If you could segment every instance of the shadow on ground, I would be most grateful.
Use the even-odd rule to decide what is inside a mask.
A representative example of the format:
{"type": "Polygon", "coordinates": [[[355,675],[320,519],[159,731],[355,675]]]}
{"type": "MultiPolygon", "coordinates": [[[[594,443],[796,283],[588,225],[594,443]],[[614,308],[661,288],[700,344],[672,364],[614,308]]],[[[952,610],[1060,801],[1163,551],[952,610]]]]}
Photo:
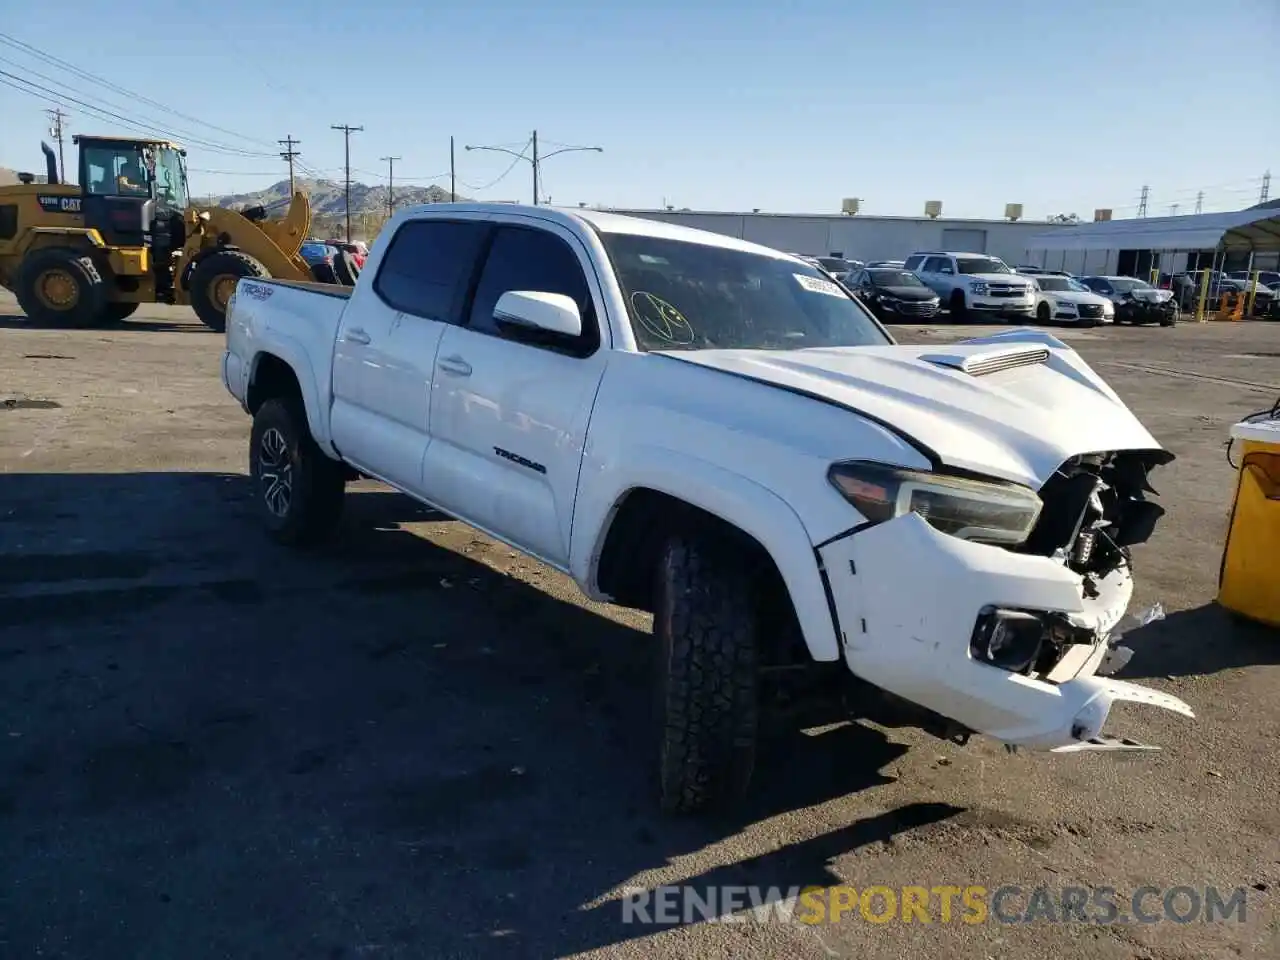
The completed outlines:
{"type": "Polygon", "coordinates": [[[752,799],[736,816],[718,821],[661,818],[651,800],[650,638],[606,609],[590,610],[541,589],[550,573],[395,494],[354,492],[339,536],[324,549],[301,555],[270,546],[255,528],[246,478],[234,475],[168,473],[113,475],[0,475],[0,756],[0,935],[11,955],[322,957],[457,955],[551,956],[634,940],[655,930],[623,922],[621,903],[602,901],[637,876],[720,842],[743,843],[739,862],[685,882],[786,887],[833,882],[828,862],[860,846],[948,819],[958,808],[921,803],[859,819],[762,853],[740,837],[762,820],[888,782],[878,771],[904,751],[867,727],[843,724],[816,736],[794,723],[771,726],[752,799]]]}
{"type": "MultiPolygon", "coordinates": [[[[139,318],[132,318],[91,328],[106,331],[133,331],[201,333],[209,334],[214,332],[196,321],[194,315],[189,321],[139,318]]],[[[24,315],[14,314],[0,314],[0,329],[54,331],[62,328],[40,324],[31,320],[24,315]]]]}
{"type": "Polygon", "coordinates": [[[1229,669],[1280,663],[1280,630],[1239,618],[1213,602],[1202,606],[1170,614],[1166,618],[1126,633],[1123,643],[1134,650],[1133,658],[1120,675],[1128,680],[1149,677],[1203,675],[1229,669]]]}

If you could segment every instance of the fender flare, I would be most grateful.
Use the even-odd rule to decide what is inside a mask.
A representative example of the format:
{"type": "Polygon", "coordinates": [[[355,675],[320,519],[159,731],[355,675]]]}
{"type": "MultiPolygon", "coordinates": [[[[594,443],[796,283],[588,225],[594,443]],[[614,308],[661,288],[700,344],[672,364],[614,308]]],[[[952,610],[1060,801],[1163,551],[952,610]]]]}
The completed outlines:
{"type": "Polygon", "coordinates": [[[269,345],[255,353],[251,361],[245,390],[246,404],[261,361],[267,356],[272,356],[283,362],[292,370],[299,385],[311,435],[316,443],[327,455],[336,459],[341,458],[331,442],[327,418],[322,416],[323,406],[308,355],[298,342],[288,337],[273,338],[269,345]]]}
{"type": "Polygon", "coordinates": [[[597,474],[599,478],[612,477],[615,482],[592,491],[580,493],[573,520],[570,565],[573,575],[593,598],[602,599],[596,579],[599,560],[616,514],[629,493],[637,489],[651,489],[704,510],[755,538],[772,557],[790,596],[806,646],[815,661],[829,662],[840,659],[839,639],[825,577],[811,538],[796,511],[771,490],[714,464],[667,448],[648,445],[627,448],[627,462],[609,464],[607,472],[597,474]]]}

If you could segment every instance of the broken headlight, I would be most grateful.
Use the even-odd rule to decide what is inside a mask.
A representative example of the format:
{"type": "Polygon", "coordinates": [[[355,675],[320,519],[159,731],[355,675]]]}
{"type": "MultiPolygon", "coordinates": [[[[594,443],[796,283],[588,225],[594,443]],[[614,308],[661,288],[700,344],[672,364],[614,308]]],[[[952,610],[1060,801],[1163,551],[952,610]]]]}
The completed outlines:
{"type": "Polygon", "coordinates": [[[996,480],[984,481],[906,469],[862,461],[834,463],[827,475],[837,490],[871,522],[876,524],[914,511],[939,531],[964,539],[1002,545],[1019,545],[1027,539],[1041,511],[1042,503],[1037,494],[1029,488],[996,480]]]}

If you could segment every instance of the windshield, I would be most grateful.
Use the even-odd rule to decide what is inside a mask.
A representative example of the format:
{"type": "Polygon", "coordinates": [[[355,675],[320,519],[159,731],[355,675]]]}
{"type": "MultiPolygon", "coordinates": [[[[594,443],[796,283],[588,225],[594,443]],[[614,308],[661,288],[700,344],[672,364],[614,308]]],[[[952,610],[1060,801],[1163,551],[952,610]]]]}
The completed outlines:
{"type": "Polygon", "coordinates": [[[148,148],[145,152],[149,169],[154,162],[154,177],[156,192],[156,199],[164,206],[185,211],[188,205],[188,188],[185,164],[180,152],[172,148],[148,148]]]}
{"type": "Polygon", "coordinates": [[[874,284],[881,287],[924,287],[923,282],[914,274],[908,271],[897,269],[874,269],[867,272],[874,284]]]}
{"type": "Polygon", "coordinates": [[[959,274],[1010,274],[1014,272],[1004,262],[994,258],[984,257],[957,257],[956,261],[959,274]]]}
{"type": "Polygon", "coordinates": [[[622,233],[601,234],[626,301],[633,332],[640,350],[771,349],[880,345],[892,343],[865,310],[845,290],[822,275],[818,269],[771,256],[691,242],[622,233]]]}
{"type": "Polygon", "coordinates": [[[1112,287],[1119,292],[1127,292],[1135,290],[1148,290],[1153,289],[1148,283],[1134,278],[1118,277],[1110,280],[1112,287]]]}

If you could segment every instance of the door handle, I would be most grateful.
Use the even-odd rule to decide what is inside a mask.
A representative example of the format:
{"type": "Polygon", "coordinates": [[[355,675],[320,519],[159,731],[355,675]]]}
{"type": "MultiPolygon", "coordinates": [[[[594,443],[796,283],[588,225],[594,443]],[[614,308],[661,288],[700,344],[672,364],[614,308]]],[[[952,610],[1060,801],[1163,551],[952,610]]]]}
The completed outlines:
{"type": "Polygon", "coordinates": [[[472,372],[472,366],[461,357],[457,355],[439,359],[437,366],[446,372],[461,376],[469,376],[472,372]]]}
{"type": "Polygon", "coordinates": [[[361,328],[349,328],[344,335],[344,339],[349,342],[364,345],[369,344],[371,340],[370,335],[361,328]]]}

